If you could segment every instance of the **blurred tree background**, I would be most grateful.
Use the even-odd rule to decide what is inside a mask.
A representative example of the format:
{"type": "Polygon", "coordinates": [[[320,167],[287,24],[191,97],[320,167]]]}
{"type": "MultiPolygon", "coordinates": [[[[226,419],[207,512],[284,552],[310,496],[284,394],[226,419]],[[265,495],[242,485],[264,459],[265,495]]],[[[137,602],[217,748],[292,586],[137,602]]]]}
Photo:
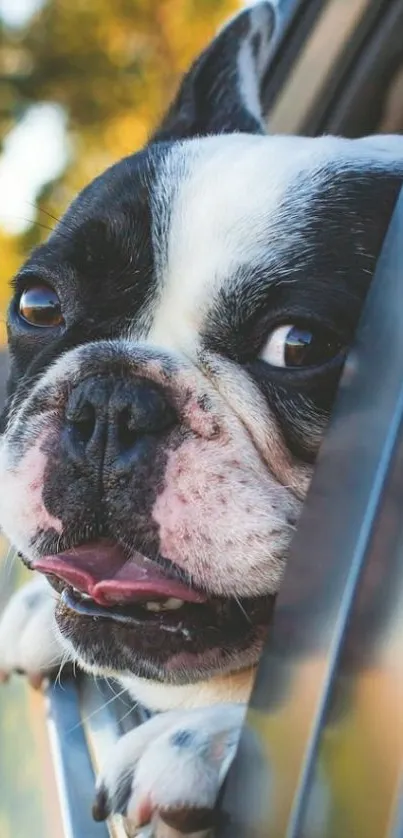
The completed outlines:
{"type": "MultiPolygon", "coordinates": [[[[23,23],[10,22],[5,11],[18,5],[22,0],[0,0],[0,163],[8,141],[33,107],[39,103],[58,106],[65,117],[65,162],[57,177],[41,185],[35,196],[37,207],[30,223],[17,232],[0,223],[0,341],[4,341],[4,312],[7,304],[9,280],[31,247],[46,237],[48,230],[80,188],[111,163],[142,145],[167,106],[181,76],[197,53],[213,35],[218,26],[240,4],[234,0],[95,0],[36,0],[36,7],[23,23]]],[[[0,194],[3,204],[12,195],[0,194]]],[[[32,207],[27,206],[27,215],[32,214],[32,207]]]]}

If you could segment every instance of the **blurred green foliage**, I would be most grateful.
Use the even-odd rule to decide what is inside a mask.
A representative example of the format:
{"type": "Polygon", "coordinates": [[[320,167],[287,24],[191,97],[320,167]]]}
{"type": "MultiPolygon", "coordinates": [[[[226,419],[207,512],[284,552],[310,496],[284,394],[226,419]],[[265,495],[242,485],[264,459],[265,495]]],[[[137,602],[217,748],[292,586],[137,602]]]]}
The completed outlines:
{"type": "Polygon", "coordinates": [[[222,22],[239,4],[232,0],[97,0],[48,0],[23,29],[9,29],[0,20],[0,142],[23,117],[29,107],[38,102],[57,103],[66,111],[70,159],[65,171],[56,181],[45,185],[38,200],[41,211],[32,227],[23,235],[13,237],[0,229],[0,312],[4,312],[8,293],[8,281],[30,248],[47,235],[47,229],[63,211],[76,192],[92,178],[117,159],[132,152],[142,145],[166,108],[182,74],[222,22]]]}

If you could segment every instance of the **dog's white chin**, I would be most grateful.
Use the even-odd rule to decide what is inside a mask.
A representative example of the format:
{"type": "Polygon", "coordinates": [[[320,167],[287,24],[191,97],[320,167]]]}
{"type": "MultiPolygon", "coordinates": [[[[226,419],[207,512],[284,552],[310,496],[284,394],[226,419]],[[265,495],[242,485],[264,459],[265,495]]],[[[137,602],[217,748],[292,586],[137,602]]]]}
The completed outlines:
{"type": "Polygon", "coordinates": [[[188,709],[222,703],[244,703],[248,701],[253,684],[256,668],[250,667],[239,672],[217,675],[208,680],[186,685],[169,685],[146,680],[133,675],[119,676],[118,680],[134,699],[151,710],[164,711],[180,708],[188,709]]]}

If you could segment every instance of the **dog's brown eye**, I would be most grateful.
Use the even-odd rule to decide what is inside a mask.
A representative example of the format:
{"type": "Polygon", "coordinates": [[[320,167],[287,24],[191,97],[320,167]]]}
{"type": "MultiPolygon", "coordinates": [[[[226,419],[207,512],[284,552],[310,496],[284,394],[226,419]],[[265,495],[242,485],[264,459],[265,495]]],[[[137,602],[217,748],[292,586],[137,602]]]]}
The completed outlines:
{"type": "Polygon", "coordinates": [[[44,328],[53,328],[61,325],[63,320],[60,301],[55,291],[48,286],[43,284],[39,284],[26,289],[21,295],[18,308],[20,317],[31,325],[44,328]]]}
{"type": "Polygon", "coordinates": [[[341,351],[341,344],[322,332],[307,328],[293,325],[285,325],[277,328],[270,334],[260,358],[272,366],[277,367],[290,368],[316,366],[323,364],[335,357],[341,351]]]}

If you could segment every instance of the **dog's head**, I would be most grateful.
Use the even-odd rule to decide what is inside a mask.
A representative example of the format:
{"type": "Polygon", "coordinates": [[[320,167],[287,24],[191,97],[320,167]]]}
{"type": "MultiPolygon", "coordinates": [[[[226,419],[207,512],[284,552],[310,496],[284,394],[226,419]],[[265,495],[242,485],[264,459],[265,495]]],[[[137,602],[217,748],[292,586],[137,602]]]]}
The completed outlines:
{"type": "Polygon", "coordinates": [[[47,574],[61,594],[56,619],[66,642],[89,669],[179,686],[247,669],[256,662],[341,370],[402,177],[403,143],[396,138],[351,141],[332,138],[268,137],[264,132],[259,94],[275,33],[275,16],[269,3],[261,3],[232,20],[192,67],[159,131],[144,150],[118,163],[83,190],[45,244],[36,249],[16,277],[8,321],[12,366],[0,448],[0,524],[29,565],[47,574]]]}

